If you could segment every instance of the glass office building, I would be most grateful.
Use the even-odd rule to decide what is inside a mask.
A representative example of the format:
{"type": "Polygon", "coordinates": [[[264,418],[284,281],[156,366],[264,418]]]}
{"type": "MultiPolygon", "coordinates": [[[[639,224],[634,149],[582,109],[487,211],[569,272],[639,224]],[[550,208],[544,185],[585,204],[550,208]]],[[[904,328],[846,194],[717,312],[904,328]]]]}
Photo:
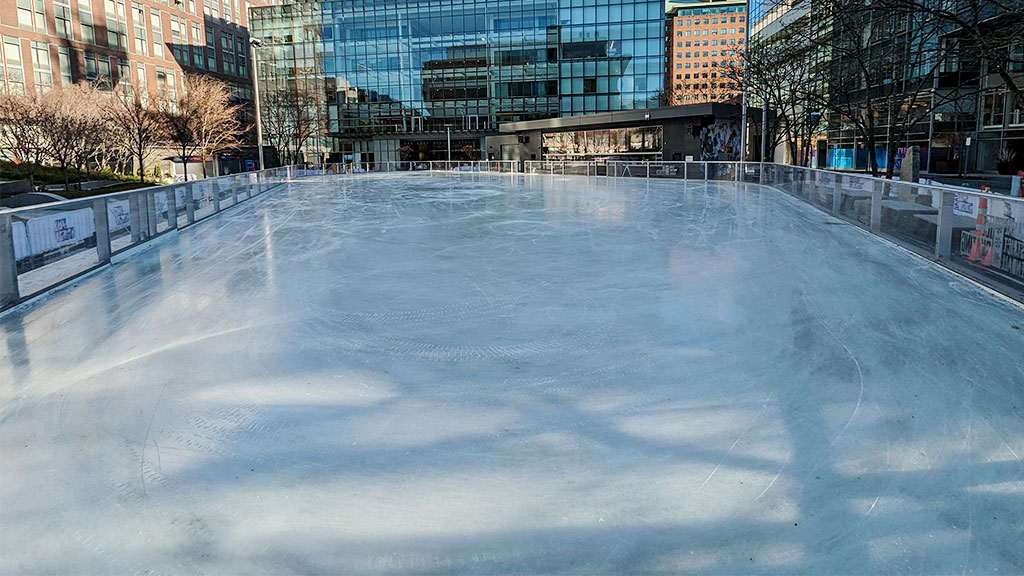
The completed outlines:
{"type": "Polygon", "coordinates": [[[481,139],[506,122],[655,107],[663,87],[665,42],[664,2],[657,0],[406,0],[394,1],[344,0],[332,2],[300,3],[252,9],[252,34],[265,42],[257,55],[263,101],[273,101],[272,91],[307,85],[311,62],[322,84],[325,131],[335,160],[354,158],[364,162],[406,159],[445,159],[448,153],[447,132],[452,131],[453,158],[481,158],[481,139]]]}

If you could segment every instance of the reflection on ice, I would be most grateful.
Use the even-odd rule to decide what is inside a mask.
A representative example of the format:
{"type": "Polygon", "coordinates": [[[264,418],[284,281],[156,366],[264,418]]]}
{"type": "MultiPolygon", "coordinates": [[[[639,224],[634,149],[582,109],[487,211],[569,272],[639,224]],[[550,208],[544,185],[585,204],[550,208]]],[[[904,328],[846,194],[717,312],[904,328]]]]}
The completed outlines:
{"type": "Polygon", "coordinates": [[[0,573],[504,573],[857,572],[1019,572],[1024,564],[1017,535],[1023,522],[1024,372],[1016,359],[1024,345],[1024,312],[782,194],[752,185],[550,176],[391,174],[314,178],[214,217],[123,263],[0,320],[0,573]]]}

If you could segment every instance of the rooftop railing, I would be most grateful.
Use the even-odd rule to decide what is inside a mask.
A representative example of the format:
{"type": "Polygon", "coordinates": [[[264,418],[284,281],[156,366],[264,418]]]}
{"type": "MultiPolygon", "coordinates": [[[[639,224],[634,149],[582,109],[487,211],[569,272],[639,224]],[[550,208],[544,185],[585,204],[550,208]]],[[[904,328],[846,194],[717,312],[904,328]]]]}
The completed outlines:
{"type": "Polygon", "coordinates": [[[81,199],[51,203],[16,209],[0,209],[0,310],[5,310],[108,264],[136,248],[150,243],[168,234],[187,227],[304,174],[305,170],[297,165],[140,189],[81,199]]]}

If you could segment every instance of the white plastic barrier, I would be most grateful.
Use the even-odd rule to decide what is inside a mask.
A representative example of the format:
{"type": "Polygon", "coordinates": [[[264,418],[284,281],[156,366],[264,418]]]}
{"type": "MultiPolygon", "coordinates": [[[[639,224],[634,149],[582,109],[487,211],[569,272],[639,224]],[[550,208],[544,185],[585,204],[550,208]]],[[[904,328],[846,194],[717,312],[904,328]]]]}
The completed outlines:
{"type": "Polygon", "coordinates": [[[12,226],[14,245],[15,260],[21,260],[31,255],[25,224],[19,221],[15,221],[12,226]]]}
{"type": "Polygon", "coordinates": [[[93,212],[91,208],[87,208],[30,219],[27,224],[27,232],[32,255],[40,254],[66,246],[81,242],[94,235],[95,227],[93,212]]]}

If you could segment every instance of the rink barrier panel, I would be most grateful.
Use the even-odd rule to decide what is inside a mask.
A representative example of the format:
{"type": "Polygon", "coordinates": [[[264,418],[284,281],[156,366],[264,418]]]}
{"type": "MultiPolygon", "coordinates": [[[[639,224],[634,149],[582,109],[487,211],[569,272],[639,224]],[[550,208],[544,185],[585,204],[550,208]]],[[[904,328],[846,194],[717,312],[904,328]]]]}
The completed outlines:
{"type": "Polygon", "coordinates": [[[192,224],[261,193],[279,183],[310,176],[394,172],[495,173],[660,179],[684,181],[751,183],[772,187],[842,220],[884,238],[1024,303],[1024,199],[927,183],[907,183],[864,175],[771,163],[715,161],[649,161],[410,161],[357,164],[300,165],[195,181],[14,210],[0,211],[0,311],[109,262],[110,257],[192,224]],[[26,296],[18,288],[18,275],[42,266],[95,249],[95,262],[26,296]],[[82,237],[89,230],[86,240],[75,244],[70,237],[82,237]],[[34,243],[33,228],[43,235],[34,243]],[[986,258],[973,257],[983,248],[986,258]],[[45,219],[32,225],[32,216],[45,219]]]}
{"type": "Polygon", "coordinates": [[[424,161],[382,162],[363,165],[329,165],[324,172],[329,174],[379,172],[495,171],[554,176],[602,176],[612,178],[672,179],[687,182],[726,182],[766,185],[794,197],[848,223],[861,228],[1016,300],[1024,303],[1024,198],[1020,198],[930,183],[906,183],[867,175],[771,163],[709,160],[689,161],[596,161],[546,160],[515,162],[438,162],[424,161]],[[965,222],[983,211],[983,229],[965,228],[965,222]],[[989,254],[985,259],[971,258],[980,243],[989,254]],[[989,199],[987,209],[978,207],[982,199],[989,199]]]}
{"type": "Polygon", "coordinates": [[[307,173],[299,165],[167,185],[8,210],[0,210],[0,312],[110,263],[112,257],[193,224],[307,173]],[[27,290],[22,287],[25,274],[42,274],[27,290]]]}
{"type": "Polygon", "coordinates": [[[730,182],[766,185],[809,204],[822,211],[928,259],[1019,302],[1024,302],[1024,198],[932,183],[907,183],[868,175],[761,162],[697,161],[524,161],[524,174],[603,176],[614,178],[676,179],[685,182],[730,182]]]}

